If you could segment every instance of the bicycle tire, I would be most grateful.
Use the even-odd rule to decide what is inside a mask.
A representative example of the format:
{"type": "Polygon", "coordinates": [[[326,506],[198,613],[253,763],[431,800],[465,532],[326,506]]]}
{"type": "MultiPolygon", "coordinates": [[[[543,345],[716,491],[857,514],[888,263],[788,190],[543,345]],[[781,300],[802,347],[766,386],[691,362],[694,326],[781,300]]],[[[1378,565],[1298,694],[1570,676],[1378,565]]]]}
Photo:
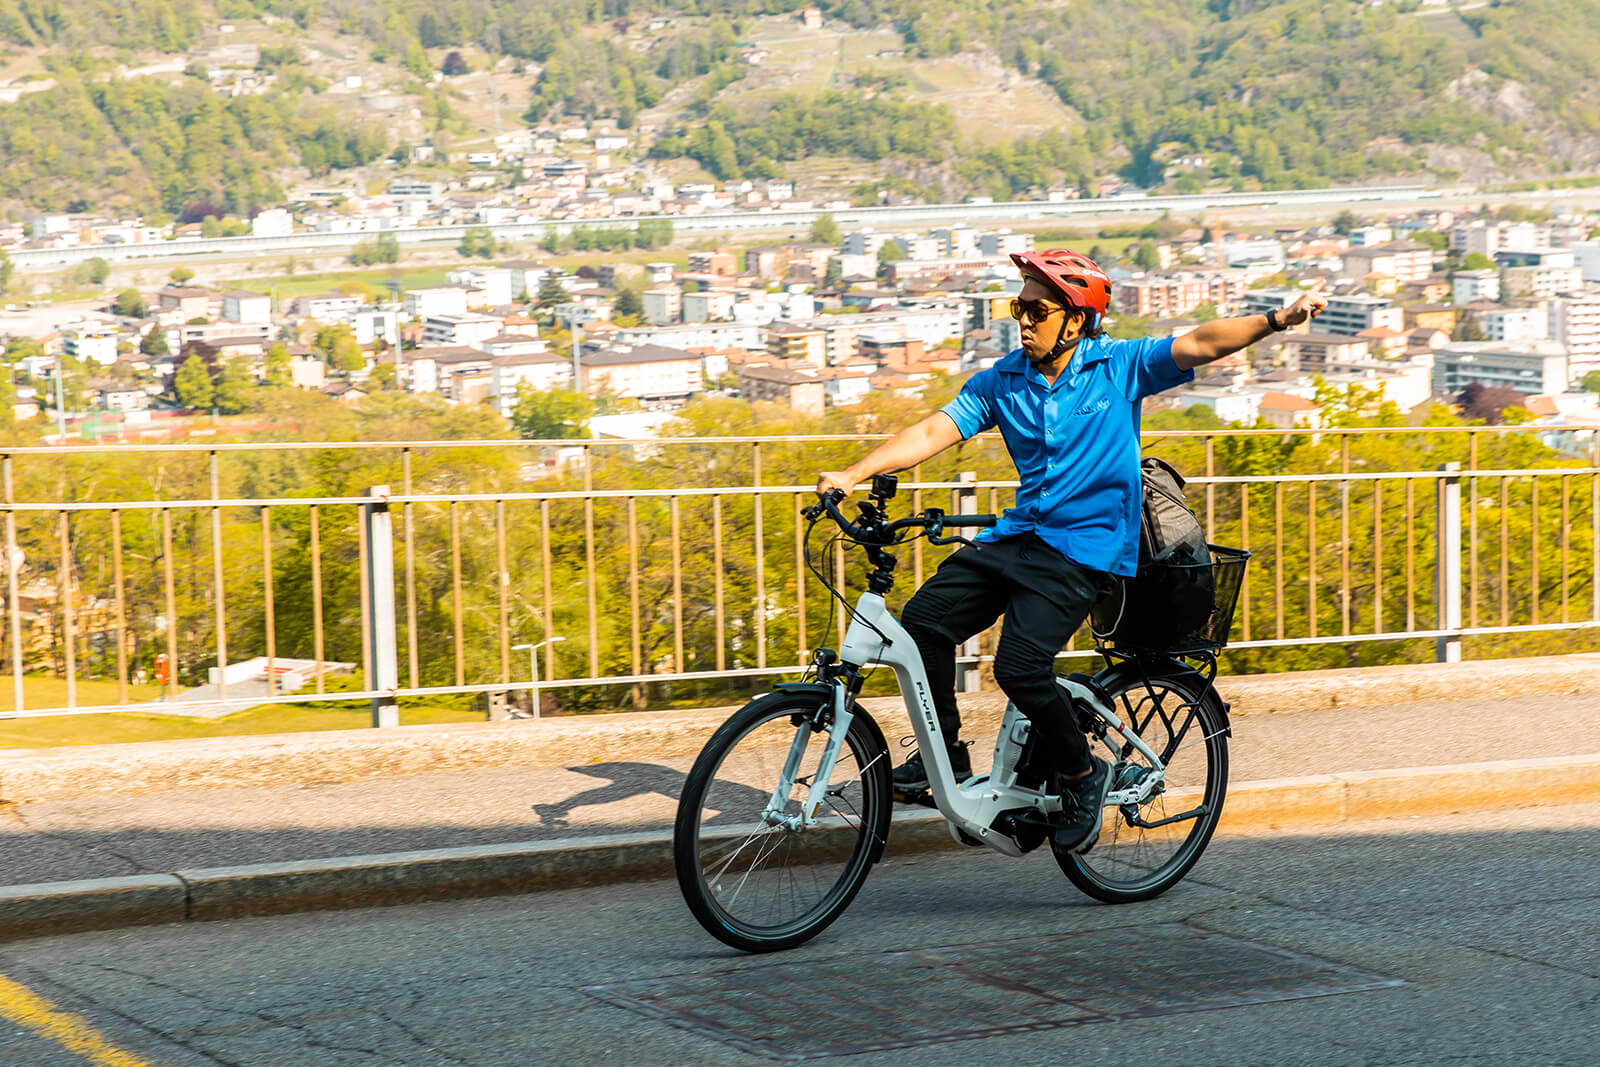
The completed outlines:
{"type": "MultiPolygon", "coordinates": [[[[1222,815],[1228,774],[1227,727],[1225,712],[1215,694],[1197,675],[1180,669],[1149,675],[1119,667],[1103,673],[1098,679],[1112,697],[1120,717],[1168,764],[1167,788],[1140,805],[1107,810],[1098,842],[1088,853],[1076,854],[1051,843],[1055,858],[1070,882],[1089,896],[1107,903],[1125,903],[1151,899],[1176,885],[1200,859],[1222,815]],[[1133,816],[1152,823],[1193,810],[1201,814],[1150,830],[1134,825],[1133,816]]],[[[1131,745],[1111,746],[1119,772],[1131,776],[1148,763],[1131,745]]]]}
{"type": "MultiPolygon", "coordinates": [[[[887,840],[892,804],[888,748],[876,723],[857,705],[830,781],[827,816],[801,831],[764,824],[760,817],[771,798],[801,722],[812,722],[830,698],[823,693],[777,693],[762,696],[735,713],[712,735],[690,771],[680,797],[674,829],[674,863],[679,887],[692,914],[708,932],[729,946],[753,953],[789,949],[810,940],[837,919],[860,889],[887,840]],[[818,869],[837,867],[837,875],[819,877],[818,869]]],[[[798,813],[828,731],[812,732],[785,811],[798,813]]]]}

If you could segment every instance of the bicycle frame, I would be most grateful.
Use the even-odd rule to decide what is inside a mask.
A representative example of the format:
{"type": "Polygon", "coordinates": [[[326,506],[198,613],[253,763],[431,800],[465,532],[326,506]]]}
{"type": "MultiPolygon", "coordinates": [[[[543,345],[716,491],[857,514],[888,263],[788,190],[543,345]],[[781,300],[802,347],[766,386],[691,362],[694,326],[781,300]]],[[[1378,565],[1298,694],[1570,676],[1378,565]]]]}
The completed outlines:
{"type": "MultiPolygon", "coordinates": [[[[928,775],[930,791],[936,806],[958,834],[1010,856],[1021,856],[1024,851],[1010,836],[993,828],[1000,813],[1025,808],[1047,816],[1061,812],[1060,798],[989,776],[977,776],[957,786],[920,655],[913,640],[889,611],[882,595],[869,592],[861,594],[839,655],[842,664],[857,669],[872,664],[888,665],[895,673],[928,775]]],[[[768,813],[769,821],[802,819],[810,824],[824,797],[836,757],[849,724],[844,684],[835,683],[835,726],[801,816],[779,817],[775,806],[788,794],[799,757],[809,737],[809,724],[802,724],[768,813]]],[[[1114,710],[1087,687],[1069,679],[1057,679],[1081,706],[1090,706],[1109,728],[1146,758],[1152,771],[1135,785],[1107,794],[1108,806],[1142,802],[1164,783],[1165,767],[1157,754],[1119,719],[1114,710]]],[[[996,747],[1021,743],[1027,736],[1013,734],[1004,726],[996,747]]]]}

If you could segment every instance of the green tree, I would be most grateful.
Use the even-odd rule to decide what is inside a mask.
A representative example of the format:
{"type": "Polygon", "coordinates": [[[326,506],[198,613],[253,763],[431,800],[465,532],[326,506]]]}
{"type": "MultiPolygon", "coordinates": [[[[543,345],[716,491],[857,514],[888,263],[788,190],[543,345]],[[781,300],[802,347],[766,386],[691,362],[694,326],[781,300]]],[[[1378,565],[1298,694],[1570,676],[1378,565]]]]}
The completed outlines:
{"type": "Polygon", "coordinates": [[[336,369],[348,372],[363,369],[367,363],[350,325],[342,323],[319,328],[313,346],[327,364],[336,369]]]}
{"type": "Polygon", "coordinates": [[[9,255],[4,249],[0,249],[0,295],[8,292],[15,268],[14,264],[9,255]]]}
{"type": "Polygon", "coordinates": [[[221,414],[239,414],[247,409],[256,384],[245,357],[236,357],[226,361],[215,385],[214,402],[221,414]]]}
{"type": "Polygon", "coordinates": [[[1591,392],[1600,393],[1600,371],[1590,371],[1583,376],[1580,382],[1581,388],[1591,392]]]}
{"type": "Polygon", "coordinates": [[[215,389],[206,362],[199,353],[191,353],[182,363],[174,379],[174,389],[178,403],[187,408],[203,410],[210,409],[215,401],[215,389]]]}
{"type": "Polygon", "coordinates": [[[830,292],[836,292],[842,288],[843,284],[842,261],[837,257],[830,257],[822,284],[824,290],[830,292]]]}
{"type": "Polygon", "coordinates": [[[170,348],[167,341],[165,330],[159,327],[155,327],[148,331],[141,339],[139,346],[139,350],[142,354],[154,356],[164,356],[170,354],[170,348]]]}
{"type": "Polygon", "coordinates": [[[273,386],[287,386],[292,384],[290,368],[291,362],[291,355],[286,345],[280,342],[269,347],[265,355],[264,364],[264,375],[267,384],[273,386]]]}
{"type": "Polygon", "coordinates": [[[1486,270],[1495,268],[1495,262],[1485,254],[1478,252],[1471,252],[1462,260],[1462,268],[1466,270],[1486,270]]]}
{"type": "Polygon", "coordinates": [[[179,266],[170,271],[168,276],[171,282],[175,285],[181,286],[186,284],[195,277],[195,272],[190,268],[179,266]]]}
{"type": "Polygon", "coordinates": [[[1147,271],[1154,271],[1160,267],[1160,258],[1159,251],[1155,243],[1147,240],[1142,242],[1137,246],[1134,256],[1134,262],[1141,269],[1147,271]]]}
{"type": "Polygon", "coordinates": [[[477,257],[486,259],[494,256],[496,249],[496,243],[491,231],[486,227],[468,227],[456,248],[457,253],[466,258],[477,257]]]}
{"type": "Polygon", "coordinates": [[[148,313],[148,306],[138,289],[123,289],[118,293],[113,303],[113,311],[120,316],[138,318],[144,318],[148,313]]]}
{"type": "Polygon", "coordinates": [[[97,287],[103,285],[109,276],[111,268],[107,260],[99,256],[90,258],[84,263],[83,277],[90,284],[97,287]]]}
{"type": "Polygon", "coordinates": [[[547,309],[566,302],[570,296],[554,272],[546,272],[541,279],[536,301],[536,306],[541,309],[547,309]]]}
{"type": "Polygon", "coordinates": [[[814,242],[837,246],[842,241],[839,226],[831,213],[822,213],[813,223],[810,229],[809,239],[814,242]]]}
{"type": "Polygon", "coordinates": [[[563,389],[539,390],[525,382],[518,385],[510,420],[519,437],[525,440],[574,439],[588,436],[588,420],[594,412],[594,406],[587,397],[575,391],[563,389]]]}
{"type": "Polygon", "coordinates": [[[631,287],[624,287],[618,290],[612,306],[613,314],[620,316],[628,316],[637,321],[643,314],[644,309],[641,295],[639,291],[631,287]]]}
{"type": "Polygon", "coordinates": [[[1349,235],[1359,224],[1359,219],[1352,211],[1343,210],[1333,219],[1333,225],[1335,232],[1341,235],[1349,235]]]}

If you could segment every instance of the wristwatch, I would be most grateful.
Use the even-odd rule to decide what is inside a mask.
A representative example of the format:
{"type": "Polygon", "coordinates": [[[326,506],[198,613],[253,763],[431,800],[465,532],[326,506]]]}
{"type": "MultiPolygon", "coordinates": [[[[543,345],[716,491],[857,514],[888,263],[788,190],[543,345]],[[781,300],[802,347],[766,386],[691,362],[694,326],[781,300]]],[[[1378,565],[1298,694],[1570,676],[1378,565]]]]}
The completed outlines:
{"type": "Polygon", "coordinates": [[[1276,309],[1269,309],[1265,314],[1269,327],[1272,332],[1281,332],[1284,328],[1278,319],[1276,309]]]}

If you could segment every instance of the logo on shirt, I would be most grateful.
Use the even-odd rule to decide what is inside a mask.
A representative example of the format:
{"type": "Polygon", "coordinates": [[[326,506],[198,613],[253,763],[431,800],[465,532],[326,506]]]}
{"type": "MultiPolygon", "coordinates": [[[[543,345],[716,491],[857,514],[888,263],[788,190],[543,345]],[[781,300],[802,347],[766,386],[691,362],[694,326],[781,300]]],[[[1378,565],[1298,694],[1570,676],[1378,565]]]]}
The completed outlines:
{"type": "Polygon", "coordinates": [[[1071,412],[1073,417],[1092,415],[1105,410],[1109,407],[1111,400],[1107,397],[1102,397],[1071,412]]]}

